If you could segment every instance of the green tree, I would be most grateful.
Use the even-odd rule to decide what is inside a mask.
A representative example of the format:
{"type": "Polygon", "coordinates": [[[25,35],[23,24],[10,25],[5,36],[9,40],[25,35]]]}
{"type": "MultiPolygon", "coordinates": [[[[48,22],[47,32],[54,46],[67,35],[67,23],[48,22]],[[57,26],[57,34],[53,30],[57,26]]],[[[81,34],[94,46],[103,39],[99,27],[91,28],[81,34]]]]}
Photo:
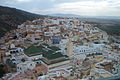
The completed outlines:
{"type": "Polygon", "coordinates": [[[5,72],[4,70],[4,66],[0,64],[0,78],[4,76],[5,72]]]}

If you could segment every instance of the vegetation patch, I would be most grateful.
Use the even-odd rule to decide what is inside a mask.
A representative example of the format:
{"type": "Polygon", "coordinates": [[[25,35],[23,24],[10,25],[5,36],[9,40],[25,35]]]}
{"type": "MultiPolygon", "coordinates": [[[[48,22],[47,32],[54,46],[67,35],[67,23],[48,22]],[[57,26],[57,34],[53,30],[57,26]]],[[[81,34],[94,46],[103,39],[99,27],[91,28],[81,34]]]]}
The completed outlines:
{"type": "Polygon", "coordinates": [[[0,66],[0,78],[4,76],[5,73],[4,68],[4,67],[1,63],[0,66]]]}
{"type": "Polygon", "coordinates": [[[16,68],[16,65],[11,61],[13,60],[8,59],[7,58],[6,63],[10,68],[16,68]]]}

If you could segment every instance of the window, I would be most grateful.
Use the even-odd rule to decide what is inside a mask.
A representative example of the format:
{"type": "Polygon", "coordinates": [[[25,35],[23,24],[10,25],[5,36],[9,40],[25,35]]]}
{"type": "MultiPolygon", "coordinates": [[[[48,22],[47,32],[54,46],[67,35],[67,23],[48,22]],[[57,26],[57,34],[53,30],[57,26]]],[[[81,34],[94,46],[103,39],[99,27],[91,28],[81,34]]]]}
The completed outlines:
{"type": "Polygon", "coordinates": [[[32,66],[32,64],[29,65],[32,66]]]}
{"type": "Polygon", "coordinates": [[[84,51],[85,53],[85,50],[84,51]]]}

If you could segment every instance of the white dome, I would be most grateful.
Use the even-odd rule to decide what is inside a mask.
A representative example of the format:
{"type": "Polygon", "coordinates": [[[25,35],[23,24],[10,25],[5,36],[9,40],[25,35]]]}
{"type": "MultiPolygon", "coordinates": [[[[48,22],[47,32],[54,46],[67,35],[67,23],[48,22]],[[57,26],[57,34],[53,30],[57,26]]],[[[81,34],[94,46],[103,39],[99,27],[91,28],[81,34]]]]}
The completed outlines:
{"type": "Polygon", "coordinates": [[[10,46],[11,49],[15,48],[15,46],[16,45],[12,44],[10,46]]]}

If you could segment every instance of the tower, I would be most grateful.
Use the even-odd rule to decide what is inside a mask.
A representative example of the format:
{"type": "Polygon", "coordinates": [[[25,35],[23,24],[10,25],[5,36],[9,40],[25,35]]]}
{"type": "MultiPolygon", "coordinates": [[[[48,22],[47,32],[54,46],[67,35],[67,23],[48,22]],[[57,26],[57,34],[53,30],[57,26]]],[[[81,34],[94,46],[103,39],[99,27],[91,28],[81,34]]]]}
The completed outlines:
{"type": "Polygon", "coordinates": [[[73,43],[70,39],[67,44],[67,54],[68,56],[72,56],[73,54],[73,43]]]}
{"type": "Polygon", "coordinates": [[[16,47],[14,46],[16,45],[12,44],[10,45],[10,49],[12,49],[16,47]]]}

